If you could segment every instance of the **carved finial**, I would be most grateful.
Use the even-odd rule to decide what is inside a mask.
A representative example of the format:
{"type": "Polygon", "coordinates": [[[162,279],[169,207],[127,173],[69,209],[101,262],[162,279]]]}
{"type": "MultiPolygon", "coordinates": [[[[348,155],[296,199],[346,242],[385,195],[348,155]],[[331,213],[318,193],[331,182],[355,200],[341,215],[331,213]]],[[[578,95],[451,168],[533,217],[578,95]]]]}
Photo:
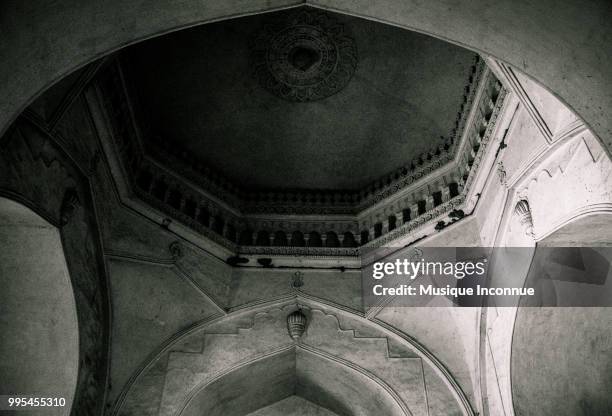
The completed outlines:
{"type": "Polygon", "coordinates": [[[169,250],[172,257],[175,261],[183,257],[183,255],[184,255],[182,246],[179,241],[174,241],[176,242],[171,243],[169,247],[169,250]]]}
{"type": "Polygon", "coordinates": [[[305,330],[306,326],[307,320],[306,316],[298,309],[287,316],[287,324],[288,332],[291,338],[297,341],[303,334],[305,330]]]}
{"type": "Polygon", "coordinates": [[[60,214],[60,224],[63,226],[69,223],[72,218],[76,212],[80,205],[80,202],[78,194],[74,188],[70,188],[65,191],[64,197],[62,203],[60,214]]]}
{"type": "Polygon", "coordinates": [[[507,173],[504,166],[503,162],[500,161],[497,165],[497,171],[498,177],[502,186],[506,187],[507,185],[507,173]]]}
{"type": "Polygon", "coordinates": [[[303,273],[299,271],[296,271],[293,276],[292,279],[292,286],[294,289],[298,289],[302,287],[304,285],[303,278],[303,273]]]}
{"type": "Polygon", "coordinates": [[[533,227],[533,221],[528,201],[526,199],[522,199],[517,202],[514,211],[515,215],[519,216],[520,223],[524,228],[527,235],[532,237],[534,236],[533,227]]]}

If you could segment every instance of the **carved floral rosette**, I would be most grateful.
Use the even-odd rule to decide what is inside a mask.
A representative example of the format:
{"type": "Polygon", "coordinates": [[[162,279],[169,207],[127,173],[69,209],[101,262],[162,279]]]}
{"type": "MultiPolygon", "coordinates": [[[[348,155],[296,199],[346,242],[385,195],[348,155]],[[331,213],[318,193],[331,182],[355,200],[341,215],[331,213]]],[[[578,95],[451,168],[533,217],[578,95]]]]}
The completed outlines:
{"type": "Polygon", "coordinates": [[[353,39],[338,20],[322,12],[301,10],[288,19],[268,21],[253,38],[251,46],[251,62],[254,76],[261,86],[273,94],[288,101],[303,102],[318,100],[334,95],[345,87],[353,76],[357,66],[357,50],[353,39]]]}

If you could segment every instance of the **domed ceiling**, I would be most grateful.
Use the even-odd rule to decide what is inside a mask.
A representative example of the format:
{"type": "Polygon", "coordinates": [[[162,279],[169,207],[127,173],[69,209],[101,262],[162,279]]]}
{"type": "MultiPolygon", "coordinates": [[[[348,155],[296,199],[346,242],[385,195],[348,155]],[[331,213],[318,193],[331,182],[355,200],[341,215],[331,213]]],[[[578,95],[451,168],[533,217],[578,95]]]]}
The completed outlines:
{"type": "Polygon", "coordinates": [[[143,42],[124,50],[121,57],[138,124],[143,132],[144,148],[159,149],[161,157],[168,153],[178,154],[184,162],[202,165],[242,188],[259,190],[280,189],[358,190],[425,153],[435,149],[455,134],[473,74],[476,57],[474,53],[440,40],[380,23],[310,8],[298,8],[207,24],[143,42]]]}
{"type": "Polygon", "coordinates": [[[150,212],[166,228],[174,220],[223,247],[221,257],[234,253],[357,257],[359,247],[384,245],[402,238],[418,239],[462,218],[468,193],[501,109],[506,91],[478,55],[446,42],[389,25],[308,7],[296,8],[201,25],[135,44],[106,59],[95,79],[100,124],[108,133],[112,143],[103,150],[113,162],[116,179],[125,185],[126,197],[139,212],[150,212]]]}

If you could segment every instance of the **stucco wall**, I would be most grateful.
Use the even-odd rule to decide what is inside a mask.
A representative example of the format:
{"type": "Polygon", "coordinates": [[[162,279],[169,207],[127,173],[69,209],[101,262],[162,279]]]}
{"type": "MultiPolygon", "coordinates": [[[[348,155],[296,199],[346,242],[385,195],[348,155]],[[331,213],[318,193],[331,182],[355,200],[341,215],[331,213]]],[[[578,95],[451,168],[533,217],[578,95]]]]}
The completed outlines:
{"type": "MultiPolygon", "coordinates": [[[[45,415],[69,415],[75,393],[79,363],[79,350],[76,305],[58,230],[26,208],[14,202],[0,197],[0,299],[0,395],[12,394],[20,396],[31,395],[39,397],[64,397],[67,406],[46,410],[45,415]]],[[[26,410],[22,414],[42,414],[40,410],[26,410]]]]}

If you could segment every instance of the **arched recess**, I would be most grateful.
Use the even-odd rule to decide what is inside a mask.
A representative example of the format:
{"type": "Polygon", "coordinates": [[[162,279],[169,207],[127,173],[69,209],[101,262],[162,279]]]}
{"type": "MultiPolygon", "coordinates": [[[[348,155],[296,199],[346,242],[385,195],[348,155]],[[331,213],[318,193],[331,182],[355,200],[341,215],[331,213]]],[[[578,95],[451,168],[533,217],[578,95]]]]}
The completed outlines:
{"type": "MultiPolygon", "coordinates": [[[[583,325],[570,319],[576,309],[576,316],[593,312],[597,308],[571,308],[567,306],[592,306],[594,300],[610,299],[609,285],[604,287],[593,284],[584,285],[558,279],[559,267],[548,275],[540,272],[539,266],[552,252],[557,258],[580,254],[576,246],[595,247],[608,246],[612,235],[608,219],[611,212],[610,175],[610,160],[598,143],[592,140],[588,132],[579,132],[556,143],[530,166],[509,190],[496,239],[497,253],[501,253],[501,262],[492,262],[493,277],[500,284],[515,286],[529,285],[535,288],[536,296],[522,298],[520,308],[513,299],[511,308],[485,308],[483,312],[480,353],[481,383],[491,414],[510,414],[519,405],[527,406],[523,396],[517,394],[514,383],[522,383],[525,394],[530,395],[542,387],[528,381],[534,372],[542,370],[536,364],[540,361],[546,366],[545,357],[558,357],[547,364],[552,367],[569,361],[544,349],[536,350],[544,345],[553,350],[558,350],[550,341],[556,337],[554,331],[562,329],[564,338],[581,338],[583,325]],[[514,347],[513,332],[523,335],[524,349],[514,347]],[[524,370],[520,377],[515,374],[515,360],[519,360],[524,370]],[[550,326],[552,338],[546,338],[550,326]],[[534,308],[541,305],[558,307],[534,308]],[[554,247],[570,247],[555,251],[554,247]]],[[[608,261],[592,250],[587,255],[599,265],[608,261]]],[[[533,396],[531,406],[539,406],[540,402],[552,399],[538,393],[540,397],[533,396]]],[[[552,377],[557,382],[570,380],[561,371],[552,377]]],[[[529,410],[538,414],[551,414],[537,410],[533,407],[529,410]]],[[[550,383],[541,377],[539,383],[550,383]]],[[[591,400],[585,397],[585,404],[591,400]]]]}
{"type": "MultiPolygon", "coordinates": [[[[612,323],[612,307],[563,307],[564,303],[576,300],[568,297],[562,287],[573,283],[572,296],[583,290],[590,293],[603,292],[608,298],[612,284],[612,260],[609,248],[612,244],[612,213],[592,212],[580,216],[560,227],[539,242],[537,246],[553,250],[560,246],[565,261],[571,263],[576,255],[584,260],[586,253],[581,250],[598,251],[607,264],[603,276],[598,269],[599,278],[591,282],[555,282],[558,306],[541,307],[520,307],[517,312],[512,340],[511,363],[512,400],[516,415],[592,416],[612,414],[612,400],[609,393],[612,389],[612,339],[609,334],[612,323]]],[[[594,265],[583,262],[585,270],[594,265]]],[[[593,278],[593,271],[588,271],[588,277],[593,278]]],[[[587,298],[593,300],[594,295],[587,298]]]]}
{"type": "MultiPolygon", "coordinates": [[[[367,400],[388,410],[388,414],[413,415],[439,414],[458,415],[475,415],[464,395],[442,370],[441,364],[423,348],[373,322],[344,311],[303,298],[297,298],[253,306],[177,334],[149,363],[139,374],[134,375],[115,407],[113,414],[122,416],[135,415],[175,416],[181,414],[202,414],[203,410],[233,414],[221,403],[215,408],[208,408],[216,399],[208,403],[211,396],[227,396],[240,411],[236,414],[246,414],[290,396],[297,395],[337,414],[374,414],[375,409],[361,413],[346,400],[359,402],[360,389],[353,390],[355,386],[366,387],[376,394],[367,395],[367,400]],[[269,397],[259,391],[266,377],[254,377],[255,369],[249,365],[285,352],[293,355],[296,365],[279,362],[279,372],[270,383],[269,397]],[[287,333],[287,315],[296,309],[298,304],[307,318],[306,330],[299,341],[294,341],[287,333]],[[245,389],[227,391],[220,379],[233,373],[227,380],[237,380],[238,374],[245,375],[245,389]],[[250,405],[241,396],[250,385],[253,389],[254,402],[250,405]],[[288,389],[284,383],[289,377],[281,364],[294,371],[288,389]]],[[[275,366],[263,366],[273,373],[275,366]]]]}
{"type": "Polygon", "coordinates": [[[421,1],[391,0],[381,3],[340,0],[283,0],[242,2],[225,0],[168,2],[158,0],[127,5],[117,0],[101,3],[91,0],[66,0],[60,8],[50,0],[26,2],[4,2],[2,9],[3,43],[0,49],[0,77],[2,88],[0,96],[0,132],[37,95],[52,84],[80,66],[134,42],[182,28],[216,20],[306,4],[373,19],[439,37],[505,61],[529,74],[568,103],[593,129],[610,149],[612,142],[612,124],[604,109],[612,107],[612,93],[609,88],[601,88],[612,81],[608,68],[612,65],[612,56],[609,52],[612,28],[609,24],[612,8],[607,0],[592,1],[586,9],[581,0],[566,0],[561,4],[553,0],[546,0],[517,3],[511,0],[499,1],[492,6],[490,0],[477,0],[459,3],[442,0],[421,1]]]}
{"type": "MultiPolygon", "coordinates": [[[[20,202],[54,226],[61,242],[61,246],[69,274],[76,308],[78,328],[78,376],[71,414],[98,414],[102,412],[107,381],[109,326],[109,301],[106,280],[106,273],[98,231],[97,217],[93,207],[92,192],[88,176],[57,142],[57,138],[24,118],[20,118],[0,140],[0,195],[20,202]]],[[[34,261],[43,254],[43,245],[32,245],[31,250],[18,253],[34,261]]],[[[44,294],[44,286],[37,290],[44,294]]]]}
{"type": "Polygon", "coordinates": [[[77,313],[73,289],[63,251],[59,230],[28,208],[14,201],[0,197],[0,320],[0,394],[36,395],[40,397],[64,397],[67,405],[52,414],[65,415],[70,414],[77,383],[79,364],[79,347],[77,313]]]}
{"type": "Polygon", "coordinates": [[[183,410],[178,413],[182,416],[198,416],[204,414],[212,416],[244,416],[292,396],[297,396],[335,415],[364,415],[379,414],[403,416],[407,414],[397,399],[388,391],[389,387],[379,381],[375,381],[361,368],[347,365],[324,355],[315,350],[305,349],[298,345],[244,364],[221,376],[212,382],[198,388],[183,410]]]}

